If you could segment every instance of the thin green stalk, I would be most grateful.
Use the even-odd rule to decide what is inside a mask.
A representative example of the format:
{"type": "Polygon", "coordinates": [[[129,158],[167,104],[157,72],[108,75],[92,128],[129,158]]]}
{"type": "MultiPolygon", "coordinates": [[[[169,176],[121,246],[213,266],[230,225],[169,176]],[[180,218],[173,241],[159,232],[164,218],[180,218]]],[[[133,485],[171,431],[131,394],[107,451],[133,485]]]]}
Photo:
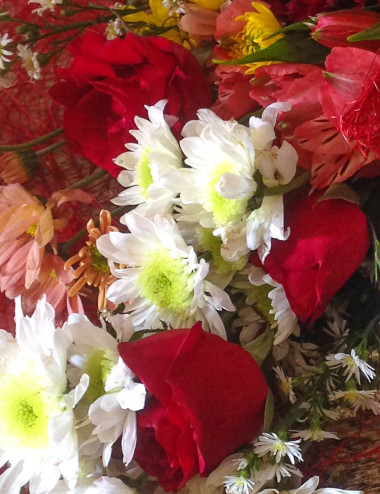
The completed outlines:
{"type": "Polygon", "coordinates": [[[62,128],[59,128],[45,135],[30,141],[21,144],[15,145],[8,145],[0,146],[0,151],[14,151],[23,150],[44,142],[61,134],[62,134],[63,130],[62,128]]]}
{"type": "Polygon", "coordinates": [[[68,187],[68,189],[81,189],[91,184],[95,181],[107,175],[106,171],[102,169],[97,169],[94,173],[87,177],[75,183],[68,187]]]}
{"type": "Polygon", "coordinates": [[[36,156],[39,157],[41,157],[45,155],[58,149],[66,144],[66,142],[65,140],[61,140],[43,149],[36,152],[36,156]]]}

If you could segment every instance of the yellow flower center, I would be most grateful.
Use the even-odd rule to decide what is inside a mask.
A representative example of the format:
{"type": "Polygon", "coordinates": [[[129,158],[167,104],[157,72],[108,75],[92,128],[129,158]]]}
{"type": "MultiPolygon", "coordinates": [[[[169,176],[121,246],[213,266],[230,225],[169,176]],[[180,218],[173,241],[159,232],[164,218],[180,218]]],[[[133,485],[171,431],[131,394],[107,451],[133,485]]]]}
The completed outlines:
{"type": "Polygon", "coordinates": [[[224,162],[214,166],[208,177],[208,183],[204,206],[205,210],[213,214],[213,218],[216,226],[225,226],[239,220],[246,210],[248,201],[245,199],[228,199],[219,194],[215,188],[219,181],[222,175],[228,172],[232,173],[236,173],[236,166],[231,163],[224,162]]]}
{"type": "Polygon", "coordinates": [[[184,311],[190,307],[192,301],[194,288],[194,277],[188,265],[186,260],[180,257],[174,259],[169,250],[164,248],[148,253],[142,265],[142,270],[137,281],[139,285],[141,294],[144,297],[157,307],[163,309],[167,309],[176,313],[184,311]]]}
{"type": "MultiPolygon", "coordinates": [[[[268,38],[273,34],[281,29],[281,25],[269,9],[264,4],[257,2],[253,2],[252,7],[256,10],[247,12],[235,19],[245,23],[244,28],[237,34],[230,37],[232,41],[231,47],[228,54],[234,59],[239,59],[268,47],[284,36],[281,34],[268,38]]],[[[277,62],[257,62],[248,64],[246,73],[253,73],[259,66],[272,64],[277,62]]]]}
{"type": "Polygon", "coordinates": [[[89,403],[93,403],[96,399],[105,394],[105,384],[107,379],[110,374],[113,367],[116,363],[112,353],[108,350],[103,351],[101,350],[94,350],[88,359],[84,367],[84,372],[89,376],[90,380],[89,386],[86,392],[86,396],[89,403]]]}
{"type": "Polygon", "coordinates": [[[38,449],[47,447],[49,443],[48,428],[50,412],[54,409],[58,410],[58,405],[57,400],[49,396],[46,389],[35,381],[41,378],[38,376],[31,376],[27,373],[12,377],[8,375],[3,377],[0,382],[0,441],[8,447],[21,447],[31,449],[38,449]]]}
{"type": "Polygon", "coordinates": [[[26,233],[33,237],[35,237],[36,231],[38,226],[37,223],[35,223],[31,225],[26,231],[26,233]]]}

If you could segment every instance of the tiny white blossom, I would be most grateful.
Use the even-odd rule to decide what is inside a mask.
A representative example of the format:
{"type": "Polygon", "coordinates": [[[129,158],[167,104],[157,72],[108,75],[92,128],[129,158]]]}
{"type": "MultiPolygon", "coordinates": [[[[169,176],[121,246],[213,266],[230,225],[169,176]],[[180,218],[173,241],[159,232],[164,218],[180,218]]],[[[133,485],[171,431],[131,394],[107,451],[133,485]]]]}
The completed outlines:
{"type": "Polygon", "coordinates": [[[253,481],[249,479],[243,477],[235,476],[226,476],[224,483],[227,494],[249,494],[253,489],[255,485],[253,481]]]}
{"type": "Polygon", "coordinates": [[[272,464],[264,463],[259,471],[255,474],[254,479],[255,481],[262,482],[271,480],[275,478],[278,484],[282,479],[282,478],[289,477],[293,475],[302,476],[301,471],[295,467],[287,463],[280,463],[272,464]]]}
{"type": "Polygon", "coordinates": [[[172,16],[180,14],[184,14],[187,12],[185,2],[184,0],[162,0],[162,5],[169,13],[172,16]]]}
{"type": "Polygon", "coordinates": [[[294,404],[296,400],[296,396],[293,390],[292,385],[292,378],[287,376],[286,377],[282,368],[277,366],[274,370],[278,379],[280,380],[281,384],[281,389],[286,396],[288,396],[289,400],[292,404],[294,404]]]}
{"type": "Polygon", "coordinates": [[[301,431],[297,431],[292,434],[292,437],[296,437],[300,438],[305,441],[309,440],[313,442],[320,442],[326,439],[331,439],[340,440],[336,433],[332,432],[323,431],[322,429],[318,428],[313,429],[309,429],[301,431]]]}
{"type": "Polygon", "coordinates": [[[354,349],[352,349],[350,355],[343,353],[331,354],[326,357],[327,362],[326,362],[329,367],[343,367],[344,369],[343,375],[346,376],[346,383],[353,375],[356,380],[360,385],[360,370],[364,375],[370,382],[375,376],[374,368],[358,357],[354,349]]]}
{"type": "Polygon", "coordinates": [[[302,440],[292,441],[284,441],[278,437],[276,433],[263,433],[254,444],[254,452],[261,457],[267,454],[274,456],[277,463],[280,463],[286,455],[294,466],[295,459],[303,461],[302,455],[300,449],[299,444],[302,440]]]}
{"type": "Polygon", "coordinates": [[[370,410],[376,415],[380,415],[380,404],[379,400],[377,396],[378,391],[374,390],[359,390],[351,389],[353,390],[342,391],[338,391],[329,396],[329,399],[332,401],[343,399],[349,402],[356,413],[359,409],[364,410],[370,410]]]}
{"type": "Polygon", "coordinates": [[[38,60],[38,53],[33,51],[28,47],[24,45],[18,44],[17,47],[18,56],[22,59],[22,64],[31,79],[37,80],[41,79],[41,69],[38,60]]]}
{"type": "Polygon", "coordinates": [[[115,18],[117,19],[111,20],[109,21],[106,27],[106,38],[107,40],[111,40],[121,36],[125,33],[125,26],[123,22],[120,18],[115,18]]]}
{"type": "Polygon", "coordinates": [[[8,44],[12,43],[12,39],[8,38],[8,33],[3,34],[5,35],[0,36],[0,70],[3,70],[5,67],[4,62],[10,62],[10,60],[11,59],[7,58],[13,54],[11,51],[5,49],[5,48],[8,44]]]}
{"type": "Polygon", "coordinates": [[[55,5],[63,4],[63,0],[29,0],[28,2],[29,4],[36,3],[40,5],[41,6],[33,11],[40,15],[47,10],[49,10],[53,12],[55,8],[55,5]]]}

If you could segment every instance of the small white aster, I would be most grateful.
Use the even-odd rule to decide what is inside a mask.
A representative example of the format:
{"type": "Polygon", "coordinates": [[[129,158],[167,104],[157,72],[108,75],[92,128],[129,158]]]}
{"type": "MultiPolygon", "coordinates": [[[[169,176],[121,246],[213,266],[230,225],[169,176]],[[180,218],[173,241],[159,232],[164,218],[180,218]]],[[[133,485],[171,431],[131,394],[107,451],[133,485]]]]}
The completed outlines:
{"type": "Polygon", "coordinates": [[[254,480],[261,482],[265,481],[269,481],[275,478],[278,484],[282,479],[282,478],[289,477],[293,475],[302,476],[301,471],[292,465],[285,463],[276,463],[274,464],[264,463],[261,467],[259,471],[255,473],[254,480]]]}
{"type": "Polygon", "coordinates": [[[279,464],[286,455],[294,466],[295,463],[295,459],[302,462],[303,460],[299,444],[302,440],[292,441],[284,441],[278,437],[277,433],[263,433],[254,444],[254,451],[260,458],[268,454],[274,457],[276,462],[279,464]]]}
{"type": "Polygon", "coordinates": [[[138,329],[162,327],[162,320],[174,328],[188,328],[201,321],[204,329],[208,329],[225,338],[225,329],[218,312],[223,309],[231,311],[235,309],[227,293],[217,286],[205,279],[209,271],[209,266],[204,259],[198,260],[194,249],[185,243],[173,218],[168,215],[157,215],[151,220],[133,211],[123,216],[130,233],[112,232],[99,238],[97,244],[98,251],[110,260],[112,273],[119,279],[112,284],[107,293],[107,298],[117,304],[129,301],[124,310],[132,315],[134,326],[138,329]],[[113,263],[122,264],[128,267],[121,269],[113,263]]]}
{"type": "Polygon", "coordinates": [[[158,213],[162,214],[172,212],[173,200],[181,186],[175,179],[175,171],[183,166],[181,150],[170,129],[163,112],[167,101],[162,100],[153,106],[146,106],[148,113],[149,120],[138,117],[134,118],[138,130],[131,130],[130,134],[136,139],[137,143],[128,143],[124,146],[129,150],[115,158],[115,163],[119,166],[125,168],[118,176],[119,183],[127,188],[111,201],[118,205],[138,205],[135,211],[150,217],[158,213]]]}
{"type": "Polygon", "coordinates": [[[340,440],[336,433],[332,432],[324,431],[318,427],[313,429],[309,429],[292,433],[292,437],[300,438],[305,441],[320,442],[326,439],[331,439],[340,440]]]}
{"type": "Polygon", "coordinates": [[[22,59],[22,64],[27,72],[29,77],[33,80],[37,80],[41,79],[41,69],[38,60],[38,53],[32,51],[29,47],[24,45],[18,44],[17,47],[18,56],[22,59]]]}
{"type": "Polygon", "coordinates": [[[28,4],[36,3],[40,5],[41,6],[33,11],[34,12],[38,13],[37,14],[41,15],[47,10],[51,10],[49,11],[53,12],[55,8],[55,5],[59,5],[63,3],[63,0],[28,0],[28,4]]]}
{"type": "Polygon", "coordinates": [[[110,20],[107,25],[106,28],[106,38],[107,40],[111,40],[124,35],[125,33],[125,26],[121,18],[117,18],[114,20],[110,20]]]}
{"type": "Polygon", "coordinates": [[[121,479],[103,476],[96,479],[90,478],[80,479],[74,489],[67,490],[63,482],[59,482],[57,486],[54,490],[54,494],[134,494],[136,490],[133,490],[120,480],[121,479]]]}
{"type": "Polygon", "coordinates": [[[226,476],[224,483],[225,489],[227,494],[249,494],[253,490],[255,485],[253,481],[247,478],[238,476],[226,476]]]}
{"type": "Polygon", "coordinates": [[[277,366],[274,370],[278,379],[280,380],[281,384],[281,389],[286,396],[288,396],[290,402],[293,404],[296,402],[296,396],[293,390],[292,385],[292,378],[288,376],[285,376],[283,369],[281,367],[277,366]]]}
{"type": "Polygon", "coordinates": [[[377,396],[379,392],[375,390],[361,390],[351,389],[353,390],[342,391],[338,391],[329,396],[330,401],[334,401],[336,400],[343,399],[350,403],[352,407],[355,412],[359,410],[370,410],[376,415],[380,415],[380,402],[378,396],[377,396]]]}
{"type": "Polygon", "coordinates": [[[11,51],[5,49],[5,48],[8,44],[12,43],[12,39],[8,38],[8,33],[6,33],[0,36],[0,68],[1,70],[5,69],[4,61],[5,62],[10,62],[10,58],[7,58],[13,54],[11,51]]]}
{"type": "Polygon", "coordinates": [[[352,349],[350,355],[343,353],[331,354],[326,357],[326,364],[330,367],[336,368],[343,367],[344,369],[343,375],[346,376],[346,383],[353,375],[356,380],[360,385],[360,370],[370,383],[375,377],[374,368],[358,357],[354,349],[352,349]]]}

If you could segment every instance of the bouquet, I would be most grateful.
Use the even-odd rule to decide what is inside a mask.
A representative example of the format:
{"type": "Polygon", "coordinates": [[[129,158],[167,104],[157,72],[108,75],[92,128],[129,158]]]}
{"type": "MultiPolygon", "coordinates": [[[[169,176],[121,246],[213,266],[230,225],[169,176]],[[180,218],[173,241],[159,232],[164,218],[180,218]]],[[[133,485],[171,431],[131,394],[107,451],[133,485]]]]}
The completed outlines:
{"type": "Polygon", "coordinates": [[[2,136],[0,146],[0,426],[0,494],[78,494],[360,494],[370,481],[338,476],[342,466],[379,456],[379,437],[367,442],[380,411],[379,391],[380,143],[380,3],[375,1],[303,0],[125,0],[114,3],[107,0],[0,0],[0,91],[2,136]],[[343,455],[351,430],[359,445],[354,455],[343,455]]]}

